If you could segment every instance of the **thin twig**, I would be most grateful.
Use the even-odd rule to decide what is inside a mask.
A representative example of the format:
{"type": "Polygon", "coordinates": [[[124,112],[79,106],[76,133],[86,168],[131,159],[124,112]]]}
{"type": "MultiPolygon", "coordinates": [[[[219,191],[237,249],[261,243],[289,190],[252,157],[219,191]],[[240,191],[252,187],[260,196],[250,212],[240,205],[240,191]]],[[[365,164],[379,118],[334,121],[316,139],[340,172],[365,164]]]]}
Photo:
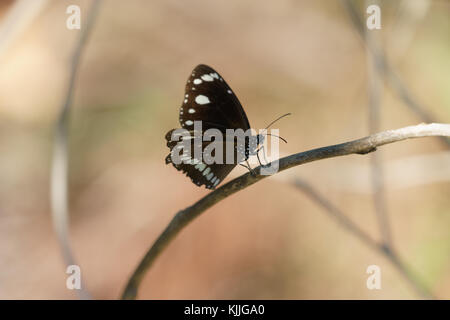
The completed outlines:
{"type": "MultiPolygon", "coordinates": [[[[95,21],[99,8],[100,0],[96,0],[92,2],[86,21],[86,24],[82,27],[78,41],[75,46],[71,60],[71,66],[67,89],[55,130],[53,156],[51,166],[51,179],[50,192],[52,211],[52,217],[55,233],[56,231],[60,243],[64,261],[68,265],[72,265],[76,264],[72,252],[68,233],[69,227],[68,198],[68,136],[69,114],[70,107],[72,103],[76,77],[81,57],[95,21]]],[[[80,290],[76,290],[80,299],[90,299],[91,297],[83,283],[80,290]]]]}
{"type": "MultiPolygon", "coordinates": [[[[387,59],[385,54],[381,48],[375,45],[369,46],[369,48],[374,60],[376,61],[377,68],[375,69],[382,74],[381,75],[385,77],[394,91],[409,109],[419,117],[424,122],[429,123],[433,123],[437,122],[435,118],[415,99],[412,96],[412,95],[397,73],[387,59]]],[[[364,37],[366,26],[361,18],[355,5],[352,0],[342,0],[343,5],[347,11],[353,24],[361,37],[364,41],[364,37]]],[[[448,148],[450,148],[450,139],[445,137],[440,137],[440,141],[448,148]]]]}
{"type": "Polygon", "coordinates": [[[407,280],[417,293],[420,296],[427,299],[433,298],[433,296],[425,285],[420,281],[418,279],[401,260],[395,251],[387,246],[383,242],[379,243],[371,238],[370,236],[350,219],[339,209],[335,206],[304,180],[296,178],[292,182],[293,185],[301,190],[314,201],[320,205],[334,220],[348,231],[355,235],[359,240],[373,249],[383,254],[397,269],[403,277],[407,280]]]}
{"type": "MultiPolygon", "coordinates": [[[[254,174],[247,173],[236,178],[210,193],[191,206],[178,212],[147,252],[130,278],[122,296],[123,299],[135,299],[137,294],[138,288],[147,270],[151,267],[155,260],[182,229],[187,226],[190,222],[215,204],[237,192],[246,188],[263,179],[269,176],[260,174],[262,169],[260,166],[254,169],[254,174]]],[[[340,144],[315,149],[291,155],[278,160],[278,172],[307,163],[323,159],[353,154],[366,154],[375,151],[377,147],[387,144],[413,138],[432,136],[450,136],[450,124],[438,124],[421,124],[382,132],[360,139],[340,144]]],[[[277,161],[273,161],[270,165],[276,166],[277,161]]]]}

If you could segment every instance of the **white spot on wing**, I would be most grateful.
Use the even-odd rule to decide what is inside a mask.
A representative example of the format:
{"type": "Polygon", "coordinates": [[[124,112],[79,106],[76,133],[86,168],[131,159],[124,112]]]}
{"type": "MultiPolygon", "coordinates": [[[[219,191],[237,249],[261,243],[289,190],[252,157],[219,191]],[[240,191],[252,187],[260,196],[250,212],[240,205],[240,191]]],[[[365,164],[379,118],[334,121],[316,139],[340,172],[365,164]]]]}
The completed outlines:
{"type": "Polygon", "coordinates": [[[193,82],[195,85],[201,84],[202,82],[202,80],[200,79],[194,79],[193,82]]]}
{"type": "Polygon", "coordinates": [[[227,92],[230,94],[232,94],[232,91],[228,89],[227,92]]]}
{"type": "Polygon", "coordinates": [[[195,109],[191,108],[188,110],[188,113],[192,114],[195,113],[195,109]]]}
{"type": "Polygon", "coordinates": [[[201,76],[201,78],[202,80],[210,82],[214,80],[214,79],[211,75],[207,74],[205,74],[201,76]]]}
{"type": "Polygon", "coordinates": [[[200,163],[196,165],[195,168],[196,170],[197,168],[200,172],[202,171],[206,168],[206,164],[202,163],[200,163]]]}
{"type": "Polygon", "coordinates": [[[205,176],[211,171],[209,167],[207,168],[206,169],[203,173],[203,176],[205,176]]]}
{"type": "Polygon", "coordinates": [[[214,175],[212,172],[208,174],[206,178],[207,178],[208,181],[211,180],[211,179],[214,175]]]}
{"type": "Polygon", "coordinates": [[[217,73],[211,73],[210,75],[215,78],[218,79],[219,79],[219,77],[217,73]]]}
{"type": "Polygon", "coordinates": [[[203,95],[198,95],[195,99],[195,101],[196,103],[201,105],[210,103],[210,101],[208,97],[203,95]]]}
{"type": "Polygon", "coordinates": [[[189,120],[188,120],[184,123],[189,126],[193,124],[193,121],[189,120]]]}

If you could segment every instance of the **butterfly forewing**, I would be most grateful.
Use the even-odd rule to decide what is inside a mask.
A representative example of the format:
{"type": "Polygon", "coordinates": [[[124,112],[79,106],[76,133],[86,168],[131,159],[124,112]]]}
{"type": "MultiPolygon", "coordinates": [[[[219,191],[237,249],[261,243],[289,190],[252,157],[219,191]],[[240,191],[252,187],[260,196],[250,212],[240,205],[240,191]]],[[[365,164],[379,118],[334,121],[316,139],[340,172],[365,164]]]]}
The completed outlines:
{"type": "Polygon", "coordinates": [[[184,100],[180,109],[180,123],[183,128],[192,129],[194,121],[202,121],[202,127],[204,131],[211,128],[217,128],[225,133],[225,129],[236,129],[240,128],[246,131],[250,126],[246,115],[238,99],[231,89],[219,73],[210,67],[205,65],[198,65],[193,71],[186,83],[184,100]]]}

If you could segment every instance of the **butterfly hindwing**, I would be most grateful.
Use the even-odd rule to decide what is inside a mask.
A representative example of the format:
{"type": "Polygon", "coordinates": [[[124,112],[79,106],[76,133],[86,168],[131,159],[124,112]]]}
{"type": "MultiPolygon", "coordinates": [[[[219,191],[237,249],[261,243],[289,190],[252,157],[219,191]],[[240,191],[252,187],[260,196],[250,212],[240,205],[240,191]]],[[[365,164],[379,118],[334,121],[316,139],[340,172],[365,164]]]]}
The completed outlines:
{"type": "MultiPolygon", "coordinates": [[[[177,170],[181,171],[191,178],[192,182],[198,186],[205,185],[206,188],[213,189],[229,174],[236,165],[236,161],[230,164],[222,163],[218,163],[206,164],[202,158],[205,148],[212,142],[208,141],[203,141],[201,144],[201,155],[198,159],[194,153],[194,139],[189,139],[187,144],[190,144],[190,153],[184,157],[180,142],[171,140],[172,132],[177,129],[173,129],[166,134],[167,144],[171,152],[166,158],[166,164],[172,163],[172,164],[177,170]]],[[[223,144],[223,154],[225,154],[226,144],[223,144]]],[[[189,138],[193,137],[193,131],[191,131],[189,138]]],[[[213,151],[211,155],[215,155],[213,151]]]]}
{"type": "Polygon", "coordinates": [[[233,164],[218,164],[214,163],[210,165],[204,163],[200,163],[196,165],[182,163],[176,166],[175,167],[180,171],[184,173],[191,179],[193,183],[199,186],[205,185],[206,189],[215,189],[215,188],[233,169],[237,165],[233,164]]]}

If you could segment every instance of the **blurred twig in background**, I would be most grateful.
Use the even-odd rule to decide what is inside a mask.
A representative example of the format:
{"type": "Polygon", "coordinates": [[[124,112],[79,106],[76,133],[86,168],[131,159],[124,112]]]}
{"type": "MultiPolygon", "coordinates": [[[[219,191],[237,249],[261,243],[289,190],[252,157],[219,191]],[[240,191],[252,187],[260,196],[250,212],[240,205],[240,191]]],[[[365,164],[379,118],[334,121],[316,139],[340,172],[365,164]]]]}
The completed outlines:
{"type": "MultiPolygon", "coordinates": [[[[261,180],[270,176],[261,175],[261,167],[256,167],[254,175],[247,173],[236,178],[210,193],[191,206],[178,212],[147,252],[130,278],[121,298],[126,299],[136,299],[139,286],[145,274],[152,265],[156,259],[181,230],[185,227],[193,220],[215,204],[237,192],[244,189],[261,180]]],[[[352,154],[366,154],[375,151],[377,147],[390,143],[401,141],[407,139],[430,136],[445,136],[450,137],[450,124],[422,124],[394,130],[390,130],[374,134],[364,138],[340,144],[315,149],[295,154],[279,159],[279,172],[297,166],[307,163],[319,160],[352,154]]],[[[402,265],[395,255],[394,264],[402,265]]]]}
{"type": "MultiPolygon", "coordinates": [[[[51,187],[50,198],[52,209],[52,218],[55,231],[57,234],[62,250],[63,257],[66,265],[71,265],[76,264],[72,252],[68,233],[69,225],[68,202],[68,136],[69,114],[70,107],[72,103],[76,77],[81,57],[99,10],[100,0],[94,0],[91,5],[85,24],[81,29],[78,41],[75,46],[71,60],[70,72],[67,89],[55,130],[53,155],[51,167],[51,187]]],[[[76,290],[81,299],[89,299],[90,295],[83,284],[81,290],[76,290]]]]}
{"type": "MultiPolygon", "coordinates": [[[[381,130],[381,103],[384,84],[381,77],[381,73],[377,73],[377,61],[370,53],[378,43],[378,39],[376,30],[369,30],[365,27],[364,38],[366,46],[368,89],[368,113],[369,135],[381,130]]],[[[371,180],[373,191],[373,199],[375,211],[383,241],[384,247],[389,250],[393,250],[393,245],[387,209],[387,205],[385,196],[384,179],[384,171],[380,152],[370,154],[371,168],[371,180]]],[[[369,7],[369,1],[366,1],[366,7],[369,7]]]]}
{"type": "Polygon", "coordinates": [[[49,0],[16,0],[12,5],[8,12],[6,17],[0,25],[0,57],[7,49],[12,42],[20,35],[39,13],[47,2],[49,0]]]}
{"type": "MultiPolygon", "coordinates": [[[[428,123],[439,122],[414,98],[386,57],[382,49],[374,43],[371,45],[365,42],[376,64],[376,69],[381,75],[385,77],[387,81],[395,92],[410,110],[416,114],[422,121],[428,123]]],[[[351,0],[342,0],[342,2],[349,15],[354,26],[363,40],[365,39],[365,33],[366,27],[353,1],[351,0]]],[[[447,148],[450,148],[450,139],[445,137],[440,137],[440,139],[447,148]]]]}
{"type": "Polygon", "coordinates": [[[326,212],[348,231],[358,237],[359,240],[374,249],[385,255],[388,259],[397,269],[404,278],[411,284],[414,289],[421,297],[429,299],[433,297],[426,286],[409,270],[399,257],[395,250],[384,242],[379,243],[373,239],[353,222],[341,211],[304,180],[297,178],[292,181],[293,185],[298,188],[309,197],[323,208],[324,208],[326,212]]]}
{"type": "Polygon", "coordinates": [[[387,37],[386,44],[389,49],[390,57],[394,60],[398,60],[403,57],[410,45],[421,21],[423,20],[430,8],[431,0],[417,0],[413,1],[407,0],[401,0],[398,5],[398,9],[396,13],[393,26],[385,34],[387,37]]]}

